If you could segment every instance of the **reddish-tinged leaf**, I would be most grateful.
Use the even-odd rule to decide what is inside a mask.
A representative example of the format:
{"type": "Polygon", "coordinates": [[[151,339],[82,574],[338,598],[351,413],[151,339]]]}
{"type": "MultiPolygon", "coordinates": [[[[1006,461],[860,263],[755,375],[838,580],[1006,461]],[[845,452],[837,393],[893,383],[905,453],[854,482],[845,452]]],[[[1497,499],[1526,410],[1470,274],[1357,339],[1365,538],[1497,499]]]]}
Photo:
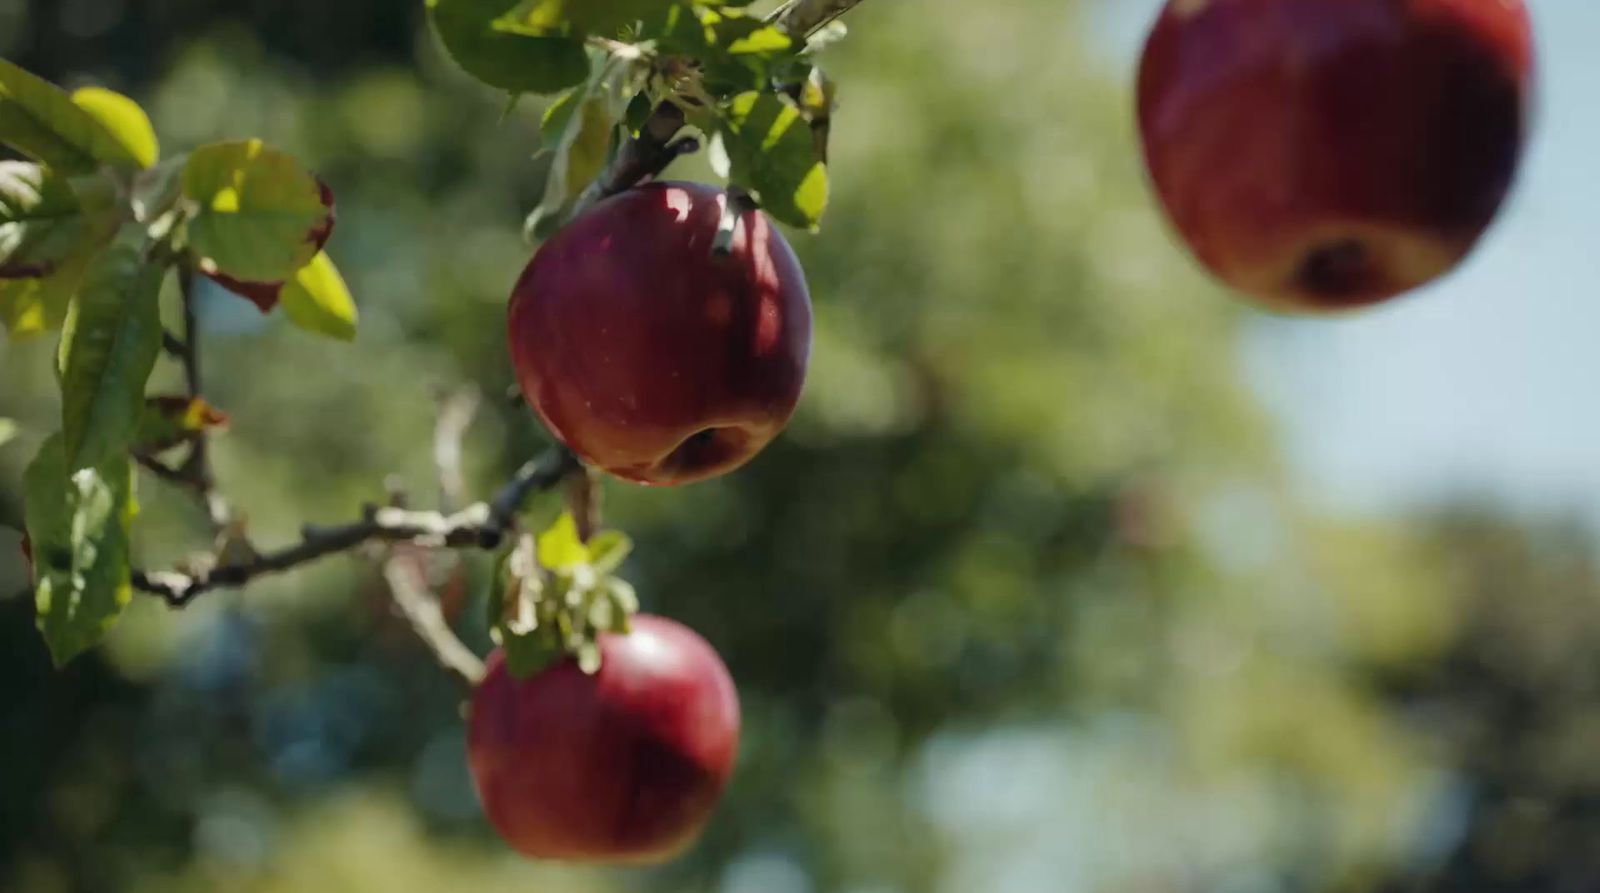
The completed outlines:
{"type": "Polygon", "coordinates": [[[147,399],[135,440],[135,449],[140,452],[155,453],[177,446],[198,433],[227,426],[229,419],[227,414],[211,406],[202,399],[183,396],[156,396],[147,399]]]}
{"type": "MultiPolygon", "coordinates": [[[[229,291],[250,301],[264,314],[271,312],[278,304],[284,281],[256,282],[241,281],[222,272],[206,273],[209,278],[229,291]]],[[[319,177],[317,183],[322,202],[326,209],[326,214],[322,221],[308,233],[308,239],[320,252],[330,238],[336,222],[337,213],[334,193],[326,182],[319,177]]]]}

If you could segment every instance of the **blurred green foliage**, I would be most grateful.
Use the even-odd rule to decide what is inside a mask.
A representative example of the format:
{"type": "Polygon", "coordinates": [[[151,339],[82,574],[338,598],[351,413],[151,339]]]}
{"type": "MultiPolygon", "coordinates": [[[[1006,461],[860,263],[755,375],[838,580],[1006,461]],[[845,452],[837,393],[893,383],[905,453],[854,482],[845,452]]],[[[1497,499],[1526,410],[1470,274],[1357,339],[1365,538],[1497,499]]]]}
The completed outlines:
{"type": "MultiPolygon", "coordinates": [[[[173,613],[139,599],[105,648],[54,674],[23,598],[0,601],[0,889],[12,893],[241,890],[829,893],[1109,893],[1113,891],[1590,890],[1600,883],[1600,625],[1592,538],[1574,524],[1518,525],[1483,507],[1397,521],[1316,518],[1302,508],[1233,354],[1240,310],[1202,282],[1168,240],[1140,178],[1124,77],[1110,77],[1086,55],[1085,5],[1057,0],[870,2],[850,16],[856,35],[824,60],[840,83],[830,215],[820,236],[795,235],[818,303],[816,347],[803,407],[787,435],[741,473],[676,491],[607,487],[606,516],[639,546],[625,569],[648,608],[693,624],[722,652],[739,683],[747,720],[740,770],[703,843],[678,864],[650,871],[580,870],[518,861],[488,835],[465,777],[458,694],[396,617],[370,564],[350,557],[173,613]]],[[[341,226],[328,250],[346,272],[364,322],[351,348],[309,337],[217,290],[205,295],[209,399],[234,420],[215,450],[220,478],[263,542],[289,537],[301,522],[344,519],[393,475],[421,499],[432,492],[428,444],[438,390],[469,382],[498,395],[511,383],[501,332],[506,294],[528,256],[518,224],[537,196],[538,103],[514,111],[447,63],[422,24],[420,5],[377,0],[0,0],[0,54],[68,86],[94,81],[130,93],[151,109],[167,150],[255,135],[306,160],[338,191],[341,226]]],[[[57,414],[47,341],[0,349],[0,416],[19,421],[17,439],[0,447],[0,525],[18,526],[20,472],[57,414]]],[[[526,411],[505,402],[484,415],[470,435],[471,479],[485,490],[544,440],[526,411]]],[[[205,522],[184,499],[144,480],[136,549],[146,565],[169,563],[201,541],[205,522]]],[[[482,649],[488,556],[470,556],[459,626],[482,649]]],[[[0,531],[0,595],[23,587],[11,533],[0,531]]],[[[679,174],[705,176],[705,160],[687,159],[679,174]]]]}

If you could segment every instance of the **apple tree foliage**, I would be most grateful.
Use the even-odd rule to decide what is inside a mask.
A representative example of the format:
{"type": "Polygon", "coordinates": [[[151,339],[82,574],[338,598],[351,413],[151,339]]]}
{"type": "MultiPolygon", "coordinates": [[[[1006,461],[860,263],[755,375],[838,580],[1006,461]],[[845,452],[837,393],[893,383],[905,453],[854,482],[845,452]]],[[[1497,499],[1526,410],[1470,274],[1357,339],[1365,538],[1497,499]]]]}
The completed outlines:
{"type": "MultiPolygon", "coordinates": [[[[334,225],[332,190],[296,159],[257,140],[216,141],[165,158],[147,114],[129,97],[93,86],[70,93],[0,59],[0,141],[27,160],[0,162],[0,320],[14,340],[59,333],[56,369],[61,409],[59,432],[45,443],[26,474],[26,522],[40,628],[58,665],[96,644],[126,605],[144,578],[130,563],[130,532],[138,507],[134,470],[138,463],[207,494],[212,485],[203,450],[207,430],[227,420],[200,393],[191,290],[200,275],[311,333],[350,341],[357,322],[355,302],[324,246],[334,225]],[[147,387],[164,351],[187,368],[187,394],[151,394],[147,387]],[[183,311],[178,335],[163,318],[163,298],[171,292],[183,311]],[[162,460],[185,445],[191,451],[179,466],[162,460]]],[[[603,177],[634,140],[670,140],[685,124],[701,134],[716,173],[781,223],[815,230],[828,202],[827,144],[835,87],[814,61],[815,50],[843,36],[836,22],[791,35],[780,17],[753,14],[746,3],[535,0],[426,0],[428,16],[441,45],[463,70],[516,103],[525,93],[545,96],[534,166],[543,182],[524,231],[530,240],[542,239],[608,190],[603,177]]],[[[503,547],[492,623],[520,675],[565,652],[592,666],[599,632],[625,629],[637,599],[612,573],[628,547],[625,537],[610,531],[584,542],[567,519],[539,536],[521,535],[503,547]]],[[[657,147],[658,154],[699,146],[693,138],[657,147]]]]}
{"type": "Polygon", "coordinates": [[[348,338],[354,333],[355,305],[331,260],[307,237],[326,216],[316,179],[293,158],[254,140],[205,145],[164,159],[148,116],[133,100],[92,86],[70,93],[0,59],[0,141],[30,160],[0,162],[0,319],[14,340],[60,332],[56,372],[61,398],[60,432],[43,446],[26,475],[27,528],[32,548],[39,626],[55,660],[62,664],[97,642],[126,604],[131,594],[130,527],[137,511],[133,472],[135,455],[164,451],[214,420],[197,396],[148,395],[145,389],[164,346],[161,299],[167,281],[203,273],[248,282],[282,282],[280,299],[289,320],[314,332],[348,338]]]}

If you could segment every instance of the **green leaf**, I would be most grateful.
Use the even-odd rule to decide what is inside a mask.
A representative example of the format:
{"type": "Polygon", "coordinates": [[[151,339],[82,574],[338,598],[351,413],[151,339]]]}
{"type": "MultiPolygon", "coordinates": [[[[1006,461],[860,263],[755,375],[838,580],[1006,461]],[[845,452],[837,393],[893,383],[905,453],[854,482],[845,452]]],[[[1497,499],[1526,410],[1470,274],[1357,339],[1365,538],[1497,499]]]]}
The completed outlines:
{"type": "Polygon", "coordinates": [[[0,160],[0,278],[34,278],[48,275],[67,259],[83,235],[85,221],[78,199],[66,177],[39,164],[0,160]]]}
{"type": "Polygon", "coordinates": [[[746,92],[734,97],[723,109],[724,142],[730,160],[732,183],[753,193],[771,216],[794,227],[814,229],[825,211],[828,197],[827,173],[821,147],[800,108],[786,96],[775,93],[746,92]]]}
{"type": "Polygon", "coordinates": [[[605,530],[597,533],[590,539],[587,545],[589,560],[598,575],[605,576],[615,572],[631,552],[633,548],[632,540],[624,533],[616,530],[605,530]]]}
{"type": "Polygon", "coordinates": [[[646,35],[656,38],[662,53],[692,57],[699,64],[705,88],[716,97],[725,97],[741,91],[759,89],[767,85],[774,74],[793,62],[803,48],[781,29],[760,17],[726,7],[719,9],[676,7],[668,10],[646,35]]]}
{"type": "Polygon", "coordinates": [[[0,281],[0,322],[5,325],[12,341],[23,341],[62,327],[73,299],[79,290],[89,265],[118,230],[118,216],[115,211],[108,213],[91,212],[84,219],[85,225],[80,229],[77,243],[67,257],[46,277],[0,281]]]}
{"type": "Polygon", "coordinates": [[[4,324],[12,341],[21,342],[60,328],[64,323],[72,300],[80,287],[87,264],[86,260],[79,262],[70,261],[46,278],[0,281],[0,323],[4,324]]]}
{"type": "Polygon", "coordinates": [[[138,168],[150,168],[159,158],[159,144],[152,125],[145,111],[132,99],[114,91],[98,87],[85,87],[74,91],[70,97],[71,101],[97,121],[111,137],[137,164],[138,168]]]}
{"type": "Polygon", "coordinates": [[[502,651],[507,671],[516,679],[525,679],[537,674],[566,656],[562,643],[553,633],[542,629],[528,634],[516,635],[497,630],[496,640],[502,651]]]}
{"type": "Polygon", "coordinates": [[[145,166],[140,157],[123,141],[128,137],[113,132],[93,113],[80,106],[63,90],[7,61],[0,59],[0,141],[37,160],[68,174],[90,173],[101,163],[127,169],[137,169],[145,166]]]}
{"type": "Polygon", "coordinates": [[[15,421],[7,418],[0,418],[0,446],[7,444],[17,436],[19,429],[15,421]]]}
{"type": "Polygon", "coordinates": [[[578,566],[587,564],[590,560],[590,552],[579,537],[575,521],[570,512],[563,512],[537,539],[537,559],[539,564],[554,571],[568,571],[578,566]]]}
{"type": "Polygon", "coordinates": [[[488,85],[513,92],[553,93],[582,82],[589,73],[590,63],[582,41],[574,37],[547,33],[532,22],[520,27],[506,17],[519,6],[518,0],[426,0],[435,30],[448,53],[464,71],[488,85]]]}
{"type": "Polygon", "coordinates": [[[632,585],[618,578],[610,578],[600,584],[598,595],[590,604],[589,621],[593,628],[600,631],[625,634],[630,631],[630,617],[639,610],[638,600],[632,585]]]}
{"type": "Polygon", "coordinates": [[[135,512],[132,465],[125,453],[111,456],[102,464],[72,472],[66,459],[62,437],[52,436],[25,473],[25,517],[34,559],[37,622],[57,667],[98,643],[119,616],[132,595],[128,532],[135,512]]]}
{"type": "Polygon", "coordinates": [[[513,583],[513,556],[520,549],[527,536],[523,534],[501,546],[494,556],[493,567],[486,607],[491,628],[499,626],[506,617],[508,600],[513,583]]]}
{"type": "Polygon", "coordinates": [[[267,147],[258,140],[209,144],[193,151],[185,164],[182,179],[183,197],[194,204],[194,217],[189,224],[189,241],[204,273],[221,273],[244,282],[278,282],[286,279],[311,262],[318,250],[314,234],[327,216],[316,179],[291,156],[267,147]]]}
{"type": "Polygon", "coordinates": [[[546,237],[563,222],[572,203],[605,166],[613,143],[613,135],[626,113],[631,99],[643,88],[649,68],[637,60],[610,57],[603,60],[597,56],[595,66],[586,82],[564,93],[547,108],[541,122],[542,161],[549,164],[542,198],[526,222],[524,234],[532,242],[546,237]]]}
{"type": "Polygon", "coordinates": [[[319,252],[310,262],[285,283],[279,294],[279,301],[291,323],[304,330],[345,341],[352,341],[356,334],[358,311],[346,284],[334,264],[325,252],[319,252]]]}
{"type": "Polygon", "coordinates": [[[125,227],[112,246],[92,261],[67,318],[61,349],[64,457],[71,471],[99,465],[112,456],[124,453],[133,439],[143,408],[145,386],[155,364],[163,340],[158,298],[166,269],[144,258],[142,232],[135,226],[125,227]]]}

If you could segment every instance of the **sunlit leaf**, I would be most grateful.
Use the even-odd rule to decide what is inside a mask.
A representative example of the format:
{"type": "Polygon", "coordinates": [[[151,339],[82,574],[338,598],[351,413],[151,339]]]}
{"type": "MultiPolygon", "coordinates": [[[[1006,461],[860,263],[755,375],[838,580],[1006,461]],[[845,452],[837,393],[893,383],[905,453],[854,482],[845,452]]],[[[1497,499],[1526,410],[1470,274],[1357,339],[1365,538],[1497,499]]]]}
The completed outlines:
{"type": "Polygon", "coordinates": [[[148,115],[134,100],[114,91],[98,87],[85,87],[74,91],[70,97],[72,102],[96,120],[141,168],[150,168],[159,159],[159,144],[148,115]]]}
{"type": "Polygon", "coordinates": [[[90,173],[101,163],[128,169],[146,167],[142,159],[124,143],[123,138],[109,130],[96,115],[75,103],[65,91],[5,60],[0,59],[0,142],[67,174],[90,173]]]}
{"type": "Polygon", "coordinates": [[[210,144],[191,152],[182,175],[183,197],[195,204],[195,217],[189,224],[190,244],[205,273],[220,273],[247,282],[281,282],[312,261],[318,250],[317,235],[327,216],[320,188],[314,176],[288,154],[267,147],[258,140],[210,144]]]}
{"type": "Polygon", "coordinates": [[[668,10],[656,23],[649,36],[654,37],[663,52],[695,58],[704,87],[716,97],[726,97],[741,91],[761,88],[797,59],[801,49],[785,31],[759,17],[733,8],[676,7],[668,10]]]}
{"type": "Polygon", "coordinates": [[[828,197],[827,171],[820,146],[800,108],[786,96],[775,93],[746,92],[733,98],[723,111],[724,141],[731,164],[731,181],[756,195],[767,212],[784,223],[801,228],[815,228],[825,211],[828,197]]]}
{"type": "Polygon", "coordinates": [[[575,521],[570,513],[564,511],[537,539],[537,557],[539,564],[552,570],[566,570],[588,563],[591,554],[579,537],[575,521]]]}
{"type": "Polygon", "coordinates": [[[291,323],[302,329],[345,341],[353,340],[356,334],[358,314],[357,308],[345,282],[327,253],[319,252],[311,261],[284,284],[277,298],[291,323]]]}
{"type": "Polygon", "coordinates": [[[71,253],[82,236],[86,224],[78,199],[66,177],[39,164],[13,161],[0,161],[0,279],[44,277],[55,270],[71,253]]]}

